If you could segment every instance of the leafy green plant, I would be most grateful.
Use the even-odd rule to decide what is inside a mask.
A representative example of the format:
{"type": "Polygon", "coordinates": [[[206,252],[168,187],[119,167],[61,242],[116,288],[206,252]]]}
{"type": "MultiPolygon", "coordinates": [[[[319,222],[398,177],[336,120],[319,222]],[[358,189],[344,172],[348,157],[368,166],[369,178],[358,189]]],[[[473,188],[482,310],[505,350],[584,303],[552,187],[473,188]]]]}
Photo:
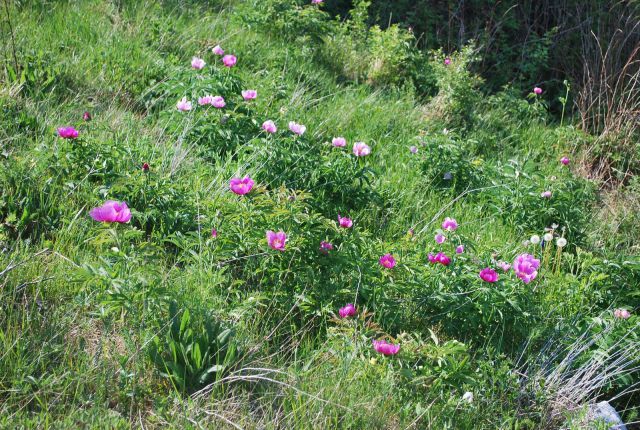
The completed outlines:
{"type": "MultiPolygon", "coordinates": [[[[179,391],[192,392],[220,378],[235,366],[242,354],[235,338],[235,330],[226,327],[208,315],[203,315],[200,319],[192,318],[189,309],[179,309],[177,302],[169,302],[168,319],[169,328],[166,334],[157,335],[150,346],[149,355],[161,374],[168,379],[174,388],[179,391]]],[[[158,328],[164,331],[164,324],[158,328]]]]}

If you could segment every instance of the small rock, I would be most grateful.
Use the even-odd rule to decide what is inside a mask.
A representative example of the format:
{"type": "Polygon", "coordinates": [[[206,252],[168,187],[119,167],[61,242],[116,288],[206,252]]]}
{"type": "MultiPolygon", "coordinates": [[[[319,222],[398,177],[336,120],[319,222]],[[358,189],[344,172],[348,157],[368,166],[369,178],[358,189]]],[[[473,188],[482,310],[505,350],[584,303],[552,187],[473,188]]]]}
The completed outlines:
{"type": "Polygon", "coordinates": [[[589,421],[603,421],[610,425],[610,430],[627,430],[627,427],[625,426],[616,410],[605,400],[594,405],[590,405],[588,412],[589,421]]]}

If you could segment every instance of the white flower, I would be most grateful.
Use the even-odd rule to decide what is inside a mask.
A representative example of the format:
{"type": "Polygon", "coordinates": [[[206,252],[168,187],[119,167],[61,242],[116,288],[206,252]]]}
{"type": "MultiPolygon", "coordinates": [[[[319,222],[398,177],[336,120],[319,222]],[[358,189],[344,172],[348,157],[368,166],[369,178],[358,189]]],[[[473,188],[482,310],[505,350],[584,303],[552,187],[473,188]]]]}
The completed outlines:
{"type": "Polygon", "coordinates": [[[546,233],[543,237],[544,241],[547,242],[551,242],[553,239],[553,234],[551,233],[546,233]]]}
{"type": "Polygon", "coordinates": [[[556,245],[561,248],[567,245],[567,241],[566,239],[561,237],[562,238],[558,238],[556,242],[556,245]]]}
{"type": "Polygon", "coordinates": [[[532,235],[530,239],[531,244],[535,245],[539,243],[540,243],[540,237],[537,235],[532,235]]]}
{"type": "Polygon", "coordinates": [[[472,403],[474,398],[473,393],[471,392],[465,392],[462,397],[462,400],[467,402],[468,403],[472,403]]]}

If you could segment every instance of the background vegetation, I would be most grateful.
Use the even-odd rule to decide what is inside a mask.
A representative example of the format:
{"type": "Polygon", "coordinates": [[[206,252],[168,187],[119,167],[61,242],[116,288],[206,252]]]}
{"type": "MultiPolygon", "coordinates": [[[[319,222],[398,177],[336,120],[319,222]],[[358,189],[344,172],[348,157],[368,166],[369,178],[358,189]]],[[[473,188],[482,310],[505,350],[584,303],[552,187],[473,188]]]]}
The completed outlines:
{"type": "Polygon", "coordinates": [[[629,424],[639,421],[638,364],[640,347],[637,171],[638,37],[636,3],[576,2],[431,2],[332,2],[316,5],[291,0],[185,1],[3,1],[0,110],[0,427],[13,428],[216,428],[584,428],[585,405],[609,399],[629,424]],[[483,283],[477,272],[526,252],[543,261],[538,278],[529,285],[502,270],[497,284],[483,283]],[[92,221],[87,212],[109,199],[128,202],[132,222],[116,226],[92,221]],[[228,191],[230,177],[251,175],[257,187],[242,197],[228,191]],[[441,247],[433,241],[444,217],[454,217],[460,226],[441,247]],[[265,230],[284,230],[288,236],[285,253],[268,248],[265,230]],[[400,354],[387,358],[373,350],[371,340],[384,338],[401,346],[400,354]],[[238,58],[237,66],[227,69],[210,50],[217,44],[238,58]],[[197,107],[197,98],[206,94],[224,96],[225,109],[197,107]],[[450,266],[429,264],[428,253],[442,250],[453,258],[450,266]],[[78,140],[60,139],[55,129],[70,124],[80,131],[78,140]],[[368,143],[372,155],[356,159],[350,149],[356,140],[368,143]],[[338,308],[354,302],[358,312],[354,318],[338,318],[338,308]],[[307,125],[306,134],[297,137],[286,129],[290,120],[307,125]],[[176,102],[185,96],[195,103],[192,112],[178,112],[176,102]],[[389,271],[377,261],[391,252],[399,263],[389,271]],[[351,230],[338,227],[338,214],[354,219],[351,230]],[[268,118],[280,129],[271,136],[260,128],[268,118]],[[258,99],[244,102],[239,92],[256,88],[258,99]],[[531,235],[553,234],[553,241],[531,243],[531,235]],[[202,71],[189,66],[194,55],[207,61],[202,71]],[[347,138],[346,149],[329,144],[337,135],[347,138]],[[327,255],[318,250],[323,239],[335,245],[327,255]],[[627,320],[613,316],[620,307],[632,313],[627,320]]]}

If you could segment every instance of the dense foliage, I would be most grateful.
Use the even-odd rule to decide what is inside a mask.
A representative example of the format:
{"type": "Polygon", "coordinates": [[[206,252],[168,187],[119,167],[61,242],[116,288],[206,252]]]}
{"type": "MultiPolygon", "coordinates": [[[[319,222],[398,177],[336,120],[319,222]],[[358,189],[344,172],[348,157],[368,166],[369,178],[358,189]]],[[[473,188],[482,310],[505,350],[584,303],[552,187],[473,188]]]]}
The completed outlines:
{"type": "MultiPolygon", "coordinates": [[[[640,337],[640,260],[630,236],[637,228],[636,217],[614,229],[600,210],[599,183],[584,176],[576,161],[594,137],[576,128],[568,117],[560,126],[551,117],[545,83],[524,93],[509,86],[488,94],[477,71],[478,51],[473,43],[442,49],[439,38],[422,42],[433,50],[425,51],[402,25],[374,25],[383,5],[361,1],[352,6],[283,0],[222,2],[153,2],[70,1],[24,2],[7,7],[7,48],[0,90],[0,346],[0,427],[56,427],[291,428],[501,428],[584,427],[584,406],[610,398],[628,423],[639,419],[637,390],[640,337]]],[[[538,68],[537,59],[525,59],[520,67],[538,68]]]]}

